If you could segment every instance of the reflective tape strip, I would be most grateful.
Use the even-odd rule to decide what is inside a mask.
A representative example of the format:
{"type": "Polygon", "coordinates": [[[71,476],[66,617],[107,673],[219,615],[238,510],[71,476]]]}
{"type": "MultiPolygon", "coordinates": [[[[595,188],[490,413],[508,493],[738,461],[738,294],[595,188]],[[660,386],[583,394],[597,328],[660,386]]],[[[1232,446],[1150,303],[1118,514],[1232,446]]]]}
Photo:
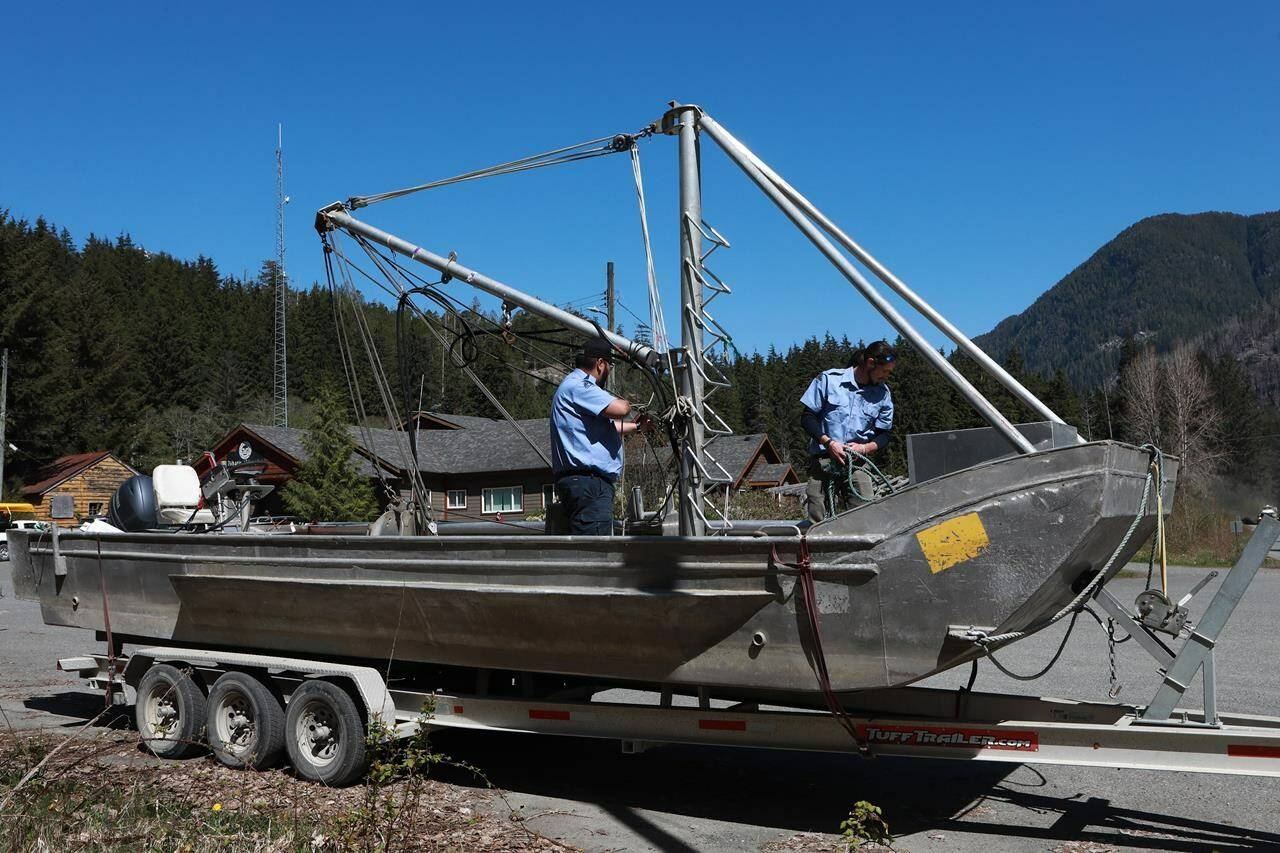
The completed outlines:
{"type": "Polygon", "coordinates": [[[728,720],[706,719],[698,719],[698,725],[699,729],[706,730],[729,731],[747,731],[747,725],[745,720],[728,720]]]}
{"type": "Polygon", "coordinates": [[[530,719],[539,720],[554,720],[569,721],[571,718],[570,711],[529,709],[528,715],[530,719]]]}
{"type": "Polygon", "coordinates": [[[701,730],[749,732],[771,734],[777,730],[774,723],[758,721],[710,719],[698,719],[698,728],[701,730]]]}
{"type": "Polygon", "coordinates": [[[591,721],[596,719],[595,712],[540,709],[529,709],[528,714],[529,718],[535,720],[578,721],[591,721]]]}
{"type": "Polygon", "coordinates": [[[1271,758],[1280,759],[1280,747],[1259,745],[1229,744],[1227,748],[1227,756],[1232,757],[1271,758]]]}

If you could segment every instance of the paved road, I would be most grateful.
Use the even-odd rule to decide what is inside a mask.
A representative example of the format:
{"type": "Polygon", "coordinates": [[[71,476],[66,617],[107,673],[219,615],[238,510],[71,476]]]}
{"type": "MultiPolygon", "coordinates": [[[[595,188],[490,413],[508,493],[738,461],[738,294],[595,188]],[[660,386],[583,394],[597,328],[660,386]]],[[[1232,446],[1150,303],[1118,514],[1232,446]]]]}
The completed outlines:
{"type": "MultiPolygon", "coordinates": [[[[637,755],[621,756],[616,743],[581,739],[456,732],[439,737],[440,748],[485,770],[539,831],[591,850],[737,851],[784,845],[781,849],[831,849],[832,835],[852,803],[864,798],[882,806],[903,847],[911,851],[980,850],[984,853],[1056,850],[1069,841],[1085,841],[1130,850],[1280,849],[1280,780],[1110,769],[881,759],[868,762],[845,756],[672,746],[637,755]]],[[[54,658],[86,651],[91,640],[82,632],[43,626],[36,605],[12,599],[6,570],[0,572],[0,673],[0,709],[15,726],[69,726],[96,712],[100,701],[77,680],[51,670],[54,658]]],[[[1280,715],[1280,632],[1276,632],[1276,602],[1280,602],[1280,571],[1263,571],[1224,634],[1218,652],[1219,704],[1224,711],[1280,715]]],[[[1083,617],[1057,668],[1037,683],[1016,682],[984,663],[976,687],[981,690],[1104,700],[1108,688],[1106,640],[1092,621],[1083,617]]],[[[1152,665],[1132,643],[1118,647],[1122,702],[1146,703],[1158,684],[1152,665]]],[[[1063,629],[1056,627],[1001,652],[1002,662],[1023,672],[1037,670],[1055,651],[1063,629]]],[[[1173,569],[1170,582],[1175,591],[1187,590],[1205,570],[1173,569]]],[[[1110,585],[1119,599],[1131,600],[1144,582],[1122,577],[1110,585]]],[[[952,688],[964,682],[968,670],[934,677],[927,685],[952,688]]],[[[1218,584],[1215,580],[1197,599],[1202,608],[1218,584]]],[[[475,785],[459,775],[457,784],[475,785]]]]}

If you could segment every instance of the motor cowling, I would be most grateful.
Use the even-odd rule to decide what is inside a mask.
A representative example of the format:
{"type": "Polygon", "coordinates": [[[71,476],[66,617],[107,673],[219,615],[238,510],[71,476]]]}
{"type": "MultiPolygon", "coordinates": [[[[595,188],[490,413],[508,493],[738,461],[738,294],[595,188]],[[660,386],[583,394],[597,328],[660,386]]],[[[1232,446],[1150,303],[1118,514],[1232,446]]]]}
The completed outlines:
{"type": "Polygon", "coordinates": [[[157,518],[157,504],[152,477],[147,475],[136,475],[125,481],[114,493],[109,503],[108,520],[111,525],[126,532],[139,532],[156,529],[159,525],[157,518]]]}

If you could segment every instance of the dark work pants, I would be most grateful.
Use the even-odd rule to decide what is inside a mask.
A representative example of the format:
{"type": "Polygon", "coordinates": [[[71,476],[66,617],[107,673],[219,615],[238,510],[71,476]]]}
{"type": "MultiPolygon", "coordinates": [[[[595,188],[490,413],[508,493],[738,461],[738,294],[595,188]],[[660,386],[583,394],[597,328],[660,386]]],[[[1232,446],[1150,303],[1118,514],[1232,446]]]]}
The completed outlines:
{"type": "Polygon", "coordinates": [[[613,534],[614,485],[602,477],[586,475],[572,475],[557,480],[555,487],[556,495],[561,505],[563,516],[568,522],[567,533],[571,535],[596,535],[607,536],[613,534]]]}

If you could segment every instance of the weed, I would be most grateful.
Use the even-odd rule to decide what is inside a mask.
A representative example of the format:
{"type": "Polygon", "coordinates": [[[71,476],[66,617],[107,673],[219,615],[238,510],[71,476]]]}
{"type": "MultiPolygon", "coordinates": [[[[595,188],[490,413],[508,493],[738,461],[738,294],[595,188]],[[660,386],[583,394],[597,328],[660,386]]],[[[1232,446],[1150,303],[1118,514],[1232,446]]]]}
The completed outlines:
{"type": "Polygon", "coordinates": [[[840,828],[842,833],[841,842],[845,851],[858,850],[863,844],[870,843],[891,846],[893,841],[889,826],[883,817],[882,808],[864,800],[855,803],[846,820],[841,823],[840,828]]]}

